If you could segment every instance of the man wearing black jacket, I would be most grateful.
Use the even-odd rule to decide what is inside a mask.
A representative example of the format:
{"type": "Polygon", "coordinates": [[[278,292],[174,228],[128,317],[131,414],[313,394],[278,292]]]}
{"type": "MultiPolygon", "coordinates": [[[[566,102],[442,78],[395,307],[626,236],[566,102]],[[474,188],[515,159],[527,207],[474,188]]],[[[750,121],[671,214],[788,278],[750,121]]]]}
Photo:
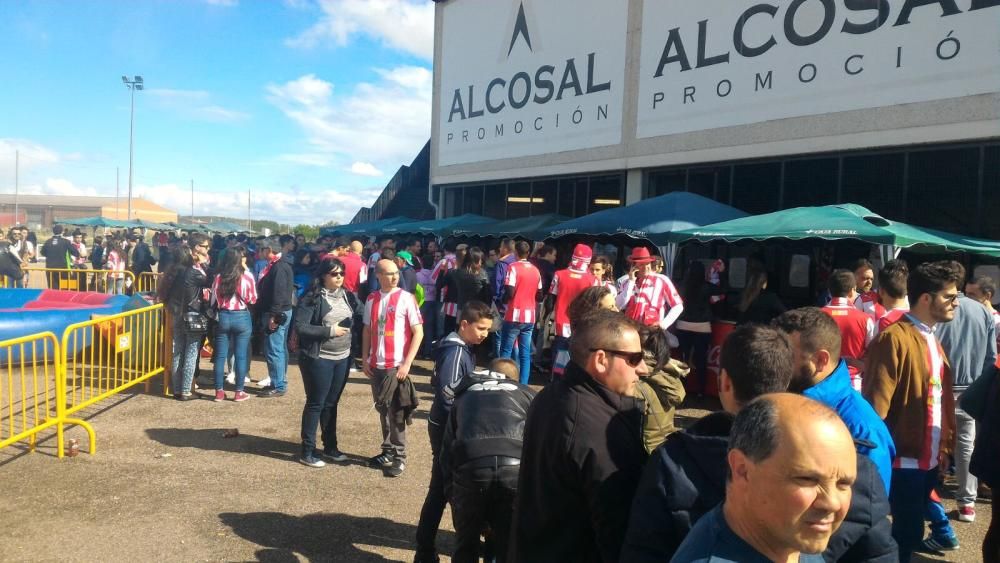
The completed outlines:
{"type": "MultiPolygon", "coordinates": [[[[294,291],[294,278],[292,264],[280,253],[272,253],[268,264],[262,272],[258,284],[258,296],[257,309],[260,315],[261,326],[265,334],[265,345],[264,350],[268,371],[269,388],[261,393],[261,397],[280,397],[286,394],[287,348],[286,343],[287,331],[292,319],[292,299],[294,291]]],[[[282,235],[279,242],[272,239],[265,240],[261,247],[274,249],[287,247],[289,242],[294,242],[294,238],[289,235],[282,235]]]]}
{"type": "MultiPolygon", "coordinates": [[[[69,256],[75,257],[79,257],[80,255],[76,248],[65,238],[62,235],[64,229],[62,225],[55,225],[53,228],[53,236],[42,246],[41,253],[45,258],[45,267],[48,269],[68,269],[70,266],[69,256]]],[[[59,289],[59,284],[60,276],[66,277],[66,273],[47,271],[48,285],[49,289],[59,289]]]]}
{"type": "MultiPolygon", "coordinates": [[[[720,358],[720,398],[725,410],[704,417],[687,430],[673,434],[653,452],[641,478],[634,500],[624,547],[621,554],[622,561],[637,562],[669,561],[696,522],[724,500],[730,432],[735,414],[746,404],[760,395],[786,391],[793,375],[794,355],[792,343],[777,329],[748,325],[737,328],[727,339],[720,358]]],[[[871,561],[888,563],[896,560],[896,549],[891,537],[887,519],[888,503],[878,470],[868,457],[858,454],[857,479],[852,487],[853,499],[846,518],[829,542],[823,557],[828,561],[871,561]]]]}
{"type": "Polygon", "coordinates": [[[601,310],[595,312],[573,334],[570,341],[570,361],[563,378],[545,387],[532,403],[527,416],[512,536],[511,559],[522,563],[561,561],[618,561],[625,533],[631,502],[647,456],[641,439],[643,402],[634,395],[639,375],[647,373],[637,325],[619,313],[601,310]]]}
{"type": "Polygon", "coordinates": [[[452,515],[456,533],[456,547],[451,561],[458,563],[474,563],[479,561],[479,537],[488,524],[490,532],[488,560],[491,555],[499,562],[508,561],[507,548],[519,473],[524,427],[528,409],[535,394],[531,388],[518,383],[516,363],[509,359],[497,359],[486,376],[473,375],[465,378],[455,391],[455,402],[444,433],[440,462],[444,486],[452,506],[452,515]],[[505,362],[513,377],[498,373],[496,364],[505,362]]]}

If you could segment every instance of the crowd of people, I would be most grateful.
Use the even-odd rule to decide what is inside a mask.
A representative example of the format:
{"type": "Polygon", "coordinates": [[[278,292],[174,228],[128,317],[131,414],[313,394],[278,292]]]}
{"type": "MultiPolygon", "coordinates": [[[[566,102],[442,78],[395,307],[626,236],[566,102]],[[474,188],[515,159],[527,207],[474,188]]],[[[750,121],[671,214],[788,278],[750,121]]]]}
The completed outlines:
{"type": "MultiPolygon", "coordinates": [[[[296,354],[305,390],[299,462],[317,468],[347,459],[337,441],[337,408],[351,369],[366,374],[380,421],[381,447],[368,463],[392,478],[406,471],[407,433],[419,400],[410,376],[416,358],[432,359],[434,396],[426,428],[434,460],[416,534],[416,561],[438,561],[436,534],[448,503],[457,535],[453,560],[544,561],[909,561],[914,552],[957,550],[958,538],[936,492],[944,474],[955,472],[957,521],[973,522],[977,495],[1000,482],[1000,387],[996,365],[1000,315],[991,306],[997,288],[990,277],[967,278],[963,265],[948,260],[910,266],[896,259],[877,268],[862,258],[849,269],[829,271],[817,306],[787,309],[767,287],[767,271],[752,266],[734,304],[737,325],[720,348],[717,378],[709,378],[708,349],[717,309],[727,298],[724,260],[688,262],[680,290],[663,270],[663,261],[641,245],[619,256],[597,253],[588,243],[565,249],[506,239],[486,250],[453,240],[368,241],[322,237],[312,244],[295,235],[210,237],[196,233],[154,240],[163,274],[157,292],[170,314],[173,341],[172,390],[179,402],[197,398],[195,375],[203,345],[212,344],[214,401],[249,399],[249,357],[258,346],[267,363],[267,377],[255,383],[258,398],[280,398],[287,393],[289,354],[296,354]],[[707,393],[713,382],[723,408],[679,430],[674,414],[687,396],[707,393]]],[[[1000,533],[994,516],[981,548],[985,562],[1000,562],[1000,533]]]]}

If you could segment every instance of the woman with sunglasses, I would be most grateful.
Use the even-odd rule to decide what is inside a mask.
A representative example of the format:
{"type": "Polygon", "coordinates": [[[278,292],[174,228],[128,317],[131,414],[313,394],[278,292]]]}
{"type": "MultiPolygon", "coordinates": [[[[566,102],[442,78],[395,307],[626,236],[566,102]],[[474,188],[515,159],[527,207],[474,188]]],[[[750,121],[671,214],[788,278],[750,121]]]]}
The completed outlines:
{"type": "Polygon", "coordinates": [[[221,265],[211,286],[210,305],[218,311],[218,323],[215,331],[214,344],[214,358],[215,402],[225,401],[224,383],[226,363],[231,353],[234,358],[235,384],[236,389],[233,401],[240,402],[247,400],[249,396],[244,390],[245,384],[249,375],[249,349],[252,330],[252,318],[248,307],[257,301],[256,284],[252,274],[246,266],[246,249],[238,245],[227,250],[223,256],[221,265]]]}
{"type": "Polygon", "coordinates": [[[336,429],[338,403],[345,387],[351,360],[351,329],[355,316],[362,306],[357,297],[343,287],[345,272],[344,263],[336,258],[327,258],[317,267],[311,287],[299,303],[294,316],[299,342],[299,364],[306,394],[306,403],[303,410],[301,431],[302,447],[300,462],[311,467],[322,467],[326,464],[319,456],[338,463],[348,458],[338,449],[336,429]],[[321,455],[316,449],[316,426],[321,426],[323,447],[321,455]]]}

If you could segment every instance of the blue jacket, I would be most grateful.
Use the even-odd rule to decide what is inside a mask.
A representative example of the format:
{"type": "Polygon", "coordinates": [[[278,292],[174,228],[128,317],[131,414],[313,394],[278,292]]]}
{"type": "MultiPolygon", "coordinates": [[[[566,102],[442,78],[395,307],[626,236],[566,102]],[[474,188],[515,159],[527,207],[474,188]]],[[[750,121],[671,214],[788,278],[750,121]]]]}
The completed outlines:
{"type": "Polygon", "coordinates": [[[475,359],[471,349],[459,336],[456,332],[453,332],[438,342],[434,352],[435,362],[434,372],[432,376],[432,384],[434,388],[434,397],[429,416],[429,422],[441,426],[447,422],[449,414],[453,405],[456,391],[466,376],[470,375],[475,369],[475,359]]]}
{"type": "Polygon", "coordinates": [[[871,448],[858,448],[859,453],[865,454],[875,465],[884,483],[886,494],[889,492],[892,472],[892,461],[896,453],[895,445],[886,425],[860,393],[853,389],[845,360],[841,359],[836,369],[824,380],[803,392],[805,396],[824,404],[836,411],[848,428],[855,440],[869,442],[875,446],[871,448]]]}

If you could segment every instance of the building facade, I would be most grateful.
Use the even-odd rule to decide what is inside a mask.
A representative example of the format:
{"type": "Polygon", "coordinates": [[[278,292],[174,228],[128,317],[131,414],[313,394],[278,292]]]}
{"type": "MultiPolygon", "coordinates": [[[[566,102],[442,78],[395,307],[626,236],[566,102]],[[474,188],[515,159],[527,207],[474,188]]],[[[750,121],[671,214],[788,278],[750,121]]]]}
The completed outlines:
{"type": "Polygon", "coordinates": [[[970,235],[1000,238],[1000,124],[1000,0],[875,0],[868,2],[837,0],[448,0],[436,3],[433,112],[429,197],[441,217],[471,212],[506,219],[551,212],[577,216],[678,190],[693,191],[754,214],[792,207],[847,202],[862,204],[887,218],[970,235]]]}
{"type": "MultiPolygon", "coordinates": [[[[48,229],[61,221],[70,219],[99,216],[111,219],[126,219],[128,214],[128,204],[126,198],[81,196],[36,195],[18,195],[16,199],[17,216],[15,220],[15,196],[11,194],[0,194],[0,227],[6,228],[16,224],[25,224],[31,229],[48,229]]],[[[177,213],[147,200],[136,198],[132,198],[132,219],[141,219],[157,223],[176,222],[178,217],[177,213]]]]}

